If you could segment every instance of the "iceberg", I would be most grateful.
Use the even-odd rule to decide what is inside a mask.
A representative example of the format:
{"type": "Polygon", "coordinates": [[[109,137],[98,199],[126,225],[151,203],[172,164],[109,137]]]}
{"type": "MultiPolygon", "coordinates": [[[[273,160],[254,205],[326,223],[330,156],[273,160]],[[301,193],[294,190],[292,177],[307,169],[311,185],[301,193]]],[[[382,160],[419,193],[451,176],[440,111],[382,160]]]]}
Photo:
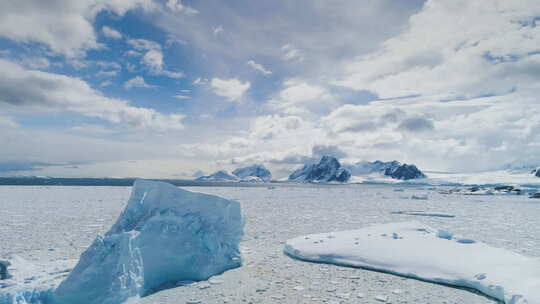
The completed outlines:
{"type": "Polygon", "coordinates": [[[306,261],[362,268],[443,284],[474,289],[486,295],[508,304],[540,304],[540,259],[527,257],[504,249],[492,247],[486,244],[457,236],[447,231],[436,230],[417,222],[405,222],[370,226],[357,230],[301,236],[287,241],[284,252],[291,257],[306,261]]]}
{"type": "Polygon", "coordinates": [[[187,191],[166,183],[143,180],[136,180],[126,208],[109,231],[103,237],[99,236],[81,256],[76,266],[54,292],[54,304],[84,303],[89,304],[118,304],[150,294],[166,286],[174,286],[180,282],[206,280],[212,276],[242,265],[238,246],[243,234],[243,221],[239,203],[215,196],[187,191]]]}

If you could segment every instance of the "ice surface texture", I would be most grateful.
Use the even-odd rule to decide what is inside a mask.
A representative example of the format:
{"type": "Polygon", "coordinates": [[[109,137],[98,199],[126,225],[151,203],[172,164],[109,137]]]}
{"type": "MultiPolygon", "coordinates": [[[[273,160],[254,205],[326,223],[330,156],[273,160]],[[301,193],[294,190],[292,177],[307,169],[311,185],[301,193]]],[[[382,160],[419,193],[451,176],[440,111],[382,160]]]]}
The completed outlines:
{"type": "Polygon", "coordinates": [[[146,295],[165,285],[181,281],[192,281],[205,280],[212,276],[242,265],[238,245],[243,234],[243,222],[239,203],[215,196],[186,191],[166,183],[143,180],[136,180],[127,207],[110,230],[102,237],[98,237],[82,255],[78,263],[69,276],[55,291],[55,300],[60,304],[84,303],[89,304],[118,304],[130,299],[146,295]]]}
{"type": "Polygon", "coordinates": [[[450,232],[435,230],[416,222],[406,222],[371,226],[358,230],[304,236],[289,240],[285,246],[285,253],[300,260],[356,267],[386,272],[413,278],[474,289],[508,304],[540,304],[540,261],[507,250],[491,247],[483,243],[457,237],[450,232]]]}

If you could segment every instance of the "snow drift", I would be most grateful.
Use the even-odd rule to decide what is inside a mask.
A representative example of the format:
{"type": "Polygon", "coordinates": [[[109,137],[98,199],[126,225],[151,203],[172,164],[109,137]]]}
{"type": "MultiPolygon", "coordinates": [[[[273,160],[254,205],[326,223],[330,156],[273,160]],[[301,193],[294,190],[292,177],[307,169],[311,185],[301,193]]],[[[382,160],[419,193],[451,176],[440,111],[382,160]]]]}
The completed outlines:
{"type": "Polygon", "coordinates": [[[428,281],[475,289],[489,296],[509,304],[540,304],[540,261],[507,250],[491,247],[483,243],[458,237],[446,231],[435,230],[416,222],[406,222],[372,226],[357,230],[303,236],[287,241],[284,251],[290,256],[302,260],[370,269],[428,281]]]}

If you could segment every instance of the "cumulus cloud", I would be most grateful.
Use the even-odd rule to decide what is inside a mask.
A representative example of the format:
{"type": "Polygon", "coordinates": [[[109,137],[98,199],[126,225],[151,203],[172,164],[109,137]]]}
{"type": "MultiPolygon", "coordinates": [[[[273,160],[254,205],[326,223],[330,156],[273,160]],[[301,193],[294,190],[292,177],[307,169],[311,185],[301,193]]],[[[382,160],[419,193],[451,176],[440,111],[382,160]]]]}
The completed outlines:
{"type": "Polygon", "coordinates": [[[215,94],[219,96],[224,97],[229,100],[235,102],[241,102],[245,92],[251,87],[250,81],[243,82],[235,78],[230,79],[212,78],[210,84],[211,88],[215,94]]]}
{"type": "Polygon", "coordinates": [[[289,79],[283,82],[283,87],[275,97],[268,104],[271,109],[288,114],[303,115],[315,112],[316,113],[324,112],[336,106],[335,101],[331,93],[325,88],[321,86],[310,84],[300,79],[289,79]]]}
{"type": "Polygon", "coordinates": [[[113,39],[121,39],[123,36],[120,32],[112,28],[107,26],[103,26],[101,30],[102,35],[103,35],[108,38],[113,39]]]}
{"type": "Polygon", "coordinates": [[[4,128],[2,129],[13,128],[17,128],[18,126],[18,125],[14,119],[8,116],[6,116],[0,115],[0,127],[4,128]]]}
{"type": "Polygon", "coordinates": [[[191,99],[191,96],[185,95],[175,95],[174,98],[180,99],[182,100],[191,99]]]}
{"type": "Polygon", "coordinates": [[[223,33],[224,29],[222,25],[221,25],[217,27],[213,30],[213,35],[216,36],[217,36],[223,33]]]}
{"type": "Polygon", "coordinates": [[[158,86],[148,84],[143,77],[139,76],[137,76],[129,80],[124,83],[124,88],[130,90],[128,89],[135,88],[154,88],[158,86]]]}
{"type": "Polygon", "coordinates": [[[540,43],[540,33],[535,20],[540,14],[540,9],[530,0],[506,1],[491,1],[484,3],[463,0],[450,2],[430,0],[426,2],[423,9],[409,19],[409,26],[405,32],[386,41],[382,49],[355,60],[346,62],[342,79],[336,83],[353,89],[373,91],[383,98],[417,95],[430,96],[437,100],[447,100],[461,98],[471,98],[480,96],[505,94],[517,89],[537,87],[537,79],[540,68],[540,55],[537,50],[540,43]]]}
{"type": "Polygon", "coordinates": [[[195,15],[199,13],[198,10],[195,9],[184,4],[183,4],[182,0],[167,0],[166,5],[168,8],[174,12],[179,12],[183,13],[187,15],[195,15]]]}
{"type": "Polygon", "coordinates": [[[291,60],[296,59],[300,60],[303,58],[302,54],[299,49],[294,46],[290,44],[286,44],[281,47],[281,49],[283,53],[283,59],[287,60],[291,60]]]}
{"type": "MultiPolygon", "coordinates": [[[[148,68],[149,72],[154,75],[159,75],[166,76],[172,78],[182,78],[186,75],[182,74],[184,73],[171,71],[166,68],[164,60],[164,57],[161,45],[156,42],[144,39],[130,39],[127,43],[137,50],[145,52],[141,59],[141,63],[148,68]]],[[[130,54],[133,55],[138,56],[140,54],[135,53],[130,54]]]]}
{"type": "Polygon", "coordinates": [[[184,128],[182,122],[184,115],[177,114],[165,115],[152,109],[130,106],[128,102],[124,100],[106,97],[100,92],[92,88],[84,81],[80,79],[57,74],[28,70],[12,62],[0,59],[0,73],[5,76],[0,78],[0,103],[15,108],[24,108],[45,112],[49,111],[66,112],[74,112],[85,116],[99,118],[113,123],[122,124],[133,127],[166,130],[176,130],[184,128]]]}
{"type": "Polygon", "coordinates": [[[29,57],[22,59],[21,62],[22,65],[31,69],[45,69],[49,67],[50,63],[48,59],[43,57],[29,57]]]}
{"type": "Polygon", "coordinates": [[[412,132],[416,132],[429,131],[434,130],[434,126],[432,121],[428,119],[422,118],[409,118],[404,120],[398,125],[398,129],[412,132]]]}
{"type": "Polygon", "coordinates": [[[0,36],[22,43],[36,42],[46,45],[53,52],[71,57],[83,55],[86,50],[101,47],[96,40],[96,34],[92,25],[96,15],[102,11],[108,11],[120,15],[131,9],[140,8],[149,10],[156,7],[152,0],[127,0],[123,1],[89,0],[72,1],[68,0],[60,0],[48,1],[46,5],[41,0],[29,0],[25,1],[0,1],[0,36]]]}
{"type": "Polygon", "coordinates": [[[245,63],[254,70],[257,71],[261,72],[264,75],[271,75],[272,73],[272,72],[268,70],[262,65],[252,60],[250,60],[245,63]]]}

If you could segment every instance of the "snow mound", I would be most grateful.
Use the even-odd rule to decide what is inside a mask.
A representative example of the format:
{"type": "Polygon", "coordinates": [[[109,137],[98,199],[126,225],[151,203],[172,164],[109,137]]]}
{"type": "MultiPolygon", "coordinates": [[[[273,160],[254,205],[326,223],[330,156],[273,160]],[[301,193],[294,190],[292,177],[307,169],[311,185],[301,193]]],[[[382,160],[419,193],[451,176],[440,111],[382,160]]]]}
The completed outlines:
{"type": "Polygon", "coordinates": [[[306,182],[314,182],[319,183],[334,182],[346,182],[350,179],[351,175],[339,162],[335,157],[327,156],[323,156],[318,164],[311,164],[305,165],[301,168],[293,172],[289,177],[289,181],[306,182]]]}
{"type": "Polygon", "coordinates": [[[284,250],[289,256],[302,260],[363,268],[439,283],[474,289],[508,304],[540,304],[540,261],[503,249],[491,247],[483,243],[458,237],[449,232],[433,229],[416,222],[406,222],[371,226],[359,230],[303,236],[287,241],[284,250]]]}
{"type": "Polygon", "coordinates": [[[127,207],[104,237],[98,237],[82,255],[77,265],[55,291],[55,303],[64,304],[82,303],[89,304],[117,304],[149,294],[166,286],[174,286],[177,282],[205,280],[212,276],[242,265],[238,245],[243,234],[243,222],[239,203],[215,196],[185,191],[167,183],[144,180],[136,180],[127,207]]]}

